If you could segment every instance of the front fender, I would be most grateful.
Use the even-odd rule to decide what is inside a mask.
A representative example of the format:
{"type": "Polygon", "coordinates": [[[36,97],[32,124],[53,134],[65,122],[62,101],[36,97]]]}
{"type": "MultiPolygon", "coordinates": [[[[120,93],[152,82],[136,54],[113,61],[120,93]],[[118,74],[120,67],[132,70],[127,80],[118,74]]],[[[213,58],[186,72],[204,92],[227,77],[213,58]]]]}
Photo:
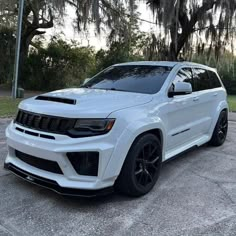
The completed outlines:
{"type": "Polygon", "coordinates": [[[165,137],[166,132],[162,121],[158,118],[154,119],[148,119],[138,120],[130,124],[123,132],[119,138],[109,161],[104,173],[103,178],[103,179],[107,179],[116,177],[118,176],[120,172],[126,157],[133,143],[137,137],[141,134],[154,129],[158,129],[160,130],[162,134],[163,154],[164,154],[165,147],[166,143],[166,135],[165,137]]]}

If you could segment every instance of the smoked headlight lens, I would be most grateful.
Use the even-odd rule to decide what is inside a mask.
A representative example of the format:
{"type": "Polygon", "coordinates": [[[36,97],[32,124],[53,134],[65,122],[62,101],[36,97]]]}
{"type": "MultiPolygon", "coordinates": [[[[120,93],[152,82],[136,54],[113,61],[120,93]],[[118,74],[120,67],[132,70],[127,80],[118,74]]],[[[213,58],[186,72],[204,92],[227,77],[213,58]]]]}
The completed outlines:
{"type": "Polygon", "coordinates": [[[114,124],[115,120],[116,119],[78,119],[75,124],[73,129],[68,131],[69,135],[72,137],[86,137],[104,134],[108,133],[112,128],[114,124]]]}

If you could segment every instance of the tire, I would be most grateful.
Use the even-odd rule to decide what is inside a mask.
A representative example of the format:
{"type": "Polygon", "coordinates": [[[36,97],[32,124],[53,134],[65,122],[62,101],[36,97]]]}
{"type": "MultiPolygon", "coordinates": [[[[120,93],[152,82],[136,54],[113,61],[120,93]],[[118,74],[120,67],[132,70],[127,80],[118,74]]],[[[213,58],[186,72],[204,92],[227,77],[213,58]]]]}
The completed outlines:
{"type": "Polygon", "coordinates": [[[159,176],[162,162],[162,148],[159,140],[154,134],[147,133],[137,138],[131,147],[126,158],[119,176],[115,184],[116,190],[130,196],[138,197],[143,195],[147,193],[152,189],[156,182],[159,176]]]}
{"type": "Polygon", "coordinates": [[[211,139],[209,143],[210,145],[215,146],[220,146],[225,142],[227,134],[228,128],[228,118],[227,111],[223,110],[220,114],[217,122],[211,139]]]}

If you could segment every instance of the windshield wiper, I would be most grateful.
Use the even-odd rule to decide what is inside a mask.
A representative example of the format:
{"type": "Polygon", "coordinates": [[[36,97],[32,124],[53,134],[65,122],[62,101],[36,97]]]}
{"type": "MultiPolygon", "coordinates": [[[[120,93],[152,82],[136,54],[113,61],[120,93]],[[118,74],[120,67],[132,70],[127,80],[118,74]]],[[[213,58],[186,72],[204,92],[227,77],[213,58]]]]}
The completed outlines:
{"type": "Polygon", "coordinates": [[[84,88],[95,89],[102,90],[111,91],[109,90],[114,91],[119,91],[128,92],[130,91],[115,88],[114,87],[112,88],[98,88],[84,85],[82,86],[80,86],[80,88],[84,88]]]}

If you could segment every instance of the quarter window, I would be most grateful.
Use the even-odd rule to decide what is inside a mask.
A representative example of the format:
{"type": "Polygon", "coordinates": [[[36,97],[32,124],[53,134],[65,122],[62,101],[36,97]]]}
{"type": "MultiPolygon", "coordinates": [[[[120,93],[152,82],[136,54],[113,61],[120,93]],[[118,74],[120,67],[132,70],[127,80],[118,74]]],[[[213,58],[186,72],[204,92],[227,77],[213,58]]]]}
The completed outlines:
{"type": "Polygon", "coordinates": [[[215,72],[211,71],[208,71],[208,74],[210,78],[211,88],[218,88],[223,86],[221,84],[218,77],[215,72]]]}

